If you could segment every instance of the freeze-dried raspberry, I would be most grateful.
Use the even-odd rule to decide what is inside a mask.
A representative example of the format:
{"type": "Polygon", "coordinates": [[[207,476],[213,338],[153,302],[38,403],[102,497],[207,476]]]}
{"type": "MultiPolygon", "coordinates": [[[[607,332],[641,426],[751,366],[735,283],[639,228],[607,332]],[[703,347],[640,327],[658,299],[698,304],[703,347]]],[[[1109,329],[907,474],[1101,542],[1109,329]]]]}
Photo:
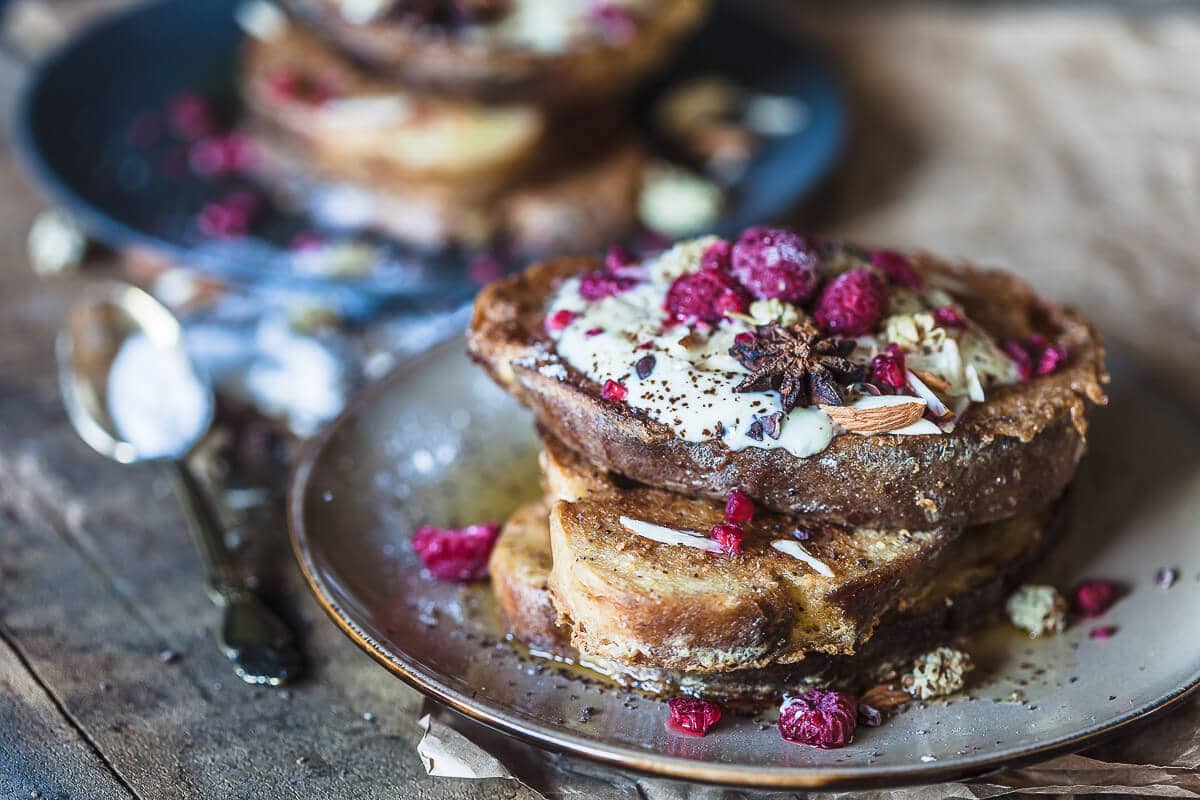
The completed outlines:
{"type": "Polygon", "coordinates": [[[853,742],[857,720],[857,699],[850,694],[828,690],[814,689],[797,696],[786,699],[780,709],[779,728],[781,735],[785,740],[826,749],[841,748],[853,742]]]}
{"type": "Polygon", "coordinates": [[[919,289],[921,284],[920,279],[907,256],[897,251],[881,249],[872,252],[870,258],[871,263],[885,276],[890,284],[912,289],[919,289]]]}
{"type": "Polygon", "coordinates": [[[1020,377],[1024,380],[1028,380],[1033,377],[1034,369],[1031,356],[1022,343],[1014,339],[1008,339],[1001,342],[1001,348],[1016,365],[1020,377]]]}
{"type": "Polygon", "coordinates": [[[888,299],[886,286],[876,273],[866,268],[857,268],[842,274],[826,285],[819,298],[814,314],[815,321],[826,333],[838,335],[857,336],[872,333],[887,311],[888,299]]]}
{"type": "Polygon", "coordinates": [[[748,494],[739,489],[734,489],[728,497],[725,509],[725,521],[733,523],[748,523],[753,519],[755,508],[753,501],[748,494]]]}
{"type": "Polygon", "coordinates": [[[628,391],[626,387],[619,382],[609,379],[603,385],[601,394],[603,399],[615,402],[622,402],[626,398],[628,391]]]}
{"type": "Polygon", "coordinates": [[[464,582],[488,577],[488,558],[500,533],[500,526],[495,524],[476,524],[460,529],[444,529],[429,525],[421,526],[412,537],[412,545],[427,570],[439,579],[464,582]]]}
{"type": "Polygon", "coordinates": [[[701,322],[714,324],[720,321],[726,313],[744,311],[749,305],[743,289],[728,274],[715,270],[702,270],[695,273],[682,275],[673,282],[667,293],[664,308],[671,320],[691,325],[701,322]]]}
{"type": "Polygon", "coordinates": [[[934,320],[937,325],[944,328],[961,328],[965,327],[965,322],[959,312],[953,306],[946,306],[933,309],[932,314],[934,320]]]}
{"type": "Polygon", "coordinates": [[[820,282],[819,266],[820,262],[816,251],[805,238],[791,231],[761,227],[746,229],[732,248],[731,261],[733,273],[745,288],[757,299],[776,299],[793,304],[805,304],[812,298],[820,282]]]}
{"type": "Polygon", "coordinates": [[[725,523],[714,526],[709,537],[719,544],[727,556],[739,555],[744,537],[744,532],[741,526],[735,523],[725,523]]]}
{"type": "Polygon", "coordinates": [[[728,241],[721,239],[709,245],[701,255],[701,269],[713,269],[728,273],[731,267],[732,246],[728,241]]]}
{"type": "Polygon", "coordinates": [[[548,316],[545,321],[546,330],[549,332],[561,331],[577,318],[578,314],[576,312],[566,309],[559,309],[548,316]]]}
{"type": "Polygon", "coordinates": [[[1115,626],[1101,626],[1090,629],[1089,633],[1089,639],[1099,639],[1103,640],[1111,638],[1116,633],[1117,629],[1115,626]]]}
{"type": "Polygon", "coordinates": [[[1117,587],[1113,582],[1101,579],[1089,579],[1083,581],[1075,587],[1073,595],[1073,606],[1076,613],[1084,618],[1091,618],[1103,615],[1115,602],[1117,595],[1117,587]]]}
{"type": "Polygon", "coordinates": [[[1067,361],[1067,352],[1065,347],[1056,343],[1045,346],[1037,360],[1036,375],[1043,376],[1051,374],[1059,370],[1067,361]]]}
{"type": "Polygon", "coordinates": [[[620,294],[636,286],[638,281],[632,278],[622,277],[603,270],[596,270],[583,275],[579,287],[579,295],[588,301],[595,301],[620,294]]]}
{"type": "Polygon", "coordinates": [[[889,390],[895,392],[903,390],[907,384],[905,351],[898,345],[893,343],[889,345],[872,359],[870,366],[870,381],[882,389],[889,390]]]}
{"type": "Polygon", "coordinates": [[[696,737],[703,737],[722,717],[722,706],[715,702],[687,696],[673,697],[669,702],[669,718],[666,724],[669,729],[680,734],[696,737]]]}

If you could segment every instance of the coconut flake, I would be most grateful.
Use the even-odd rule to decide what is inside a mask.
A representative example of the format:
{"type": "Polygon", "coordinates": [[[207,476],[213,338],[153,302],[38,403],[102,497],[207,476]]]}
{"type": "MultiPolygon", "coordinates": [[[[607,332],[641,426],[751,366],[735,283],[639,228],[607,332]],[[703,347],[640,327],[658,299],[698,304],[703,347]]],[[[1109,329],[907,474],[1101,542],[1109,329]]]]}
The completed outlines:
{"type": "Polygon", "coordinates": [[[778,551],[794,557],[810,566],[818,573],[826,577],[834,578],[834,573],[830,567],[822,561],[811,554],[798,540],[776,540],[772,542],[772,547],[778,551]]]}
{"type": "Polygon", "coordinates": [[[723,552],[721,546],[703,533],[687,530],[678,530],[622,516],[618,519],[622,526],[634,534],[665,544],[686,546],[704,550],[711,553],[719,554],[723,552]]]}
{"type": "Polygon", "coordinates": [[[970,400],[974,402],[980,403],[985,401],[985,393],[977,371],[973,364],[968,364],[965,368],[964,374],[970,400]]]}

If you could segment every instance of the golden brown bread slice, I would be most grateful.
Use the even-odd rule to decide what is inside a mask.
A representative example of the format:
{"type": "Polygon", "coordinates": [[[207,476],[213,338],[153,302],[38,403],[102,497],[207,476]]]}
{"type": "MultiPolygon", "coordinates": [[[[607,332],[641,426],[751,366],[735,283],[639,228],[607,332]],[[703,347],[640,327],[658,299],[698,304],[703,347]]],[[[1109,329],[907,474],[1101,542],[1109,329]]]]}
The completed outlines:
{"type": "Polygon", "coordinates": [[[1064,517],[1064,503],[977,529],[970,529],[942,551],[936,563],[935,576],[882,617],[874,635],[851,656],[813,655],[796,664],[710,673],[637,667],[579,652],[570,647],[570,620],[559,626],[548,587],[551,568],[550,531],[545,500],[521,508],[511,517],[497,543],[490,564],[493,585],[503,617],[514,637],[535,649],[570,658],[624,684],[656,693],[690,692],[721,700],[769,701],[814,674],[826,681],[856,680],[872,672],[879,663],[909,658],[975,629],[993,617],[1007,595],[1058,536],[1064,517]]]}
{"type": "Polygon", "coordinates": [[[1035,333],[1066,347],[1070,359],[1059,372],[1024,382],[990,388],[985,402],[972,404],[951,434],[935,435],[836,435],[823,451],[802,459],[781,448],[731,450],[719,437],[689,442],[642,411],[601,397],[601,387],[559,357],[545,324],[546,304],[564,279],[600,268],[598,259],[570,258],[547,261],[486,287],[477,298],[468,341],[469,355],[533,412],[540,426],[592,462],[639,481],[673,491],[721,499],[738,487],[769,508],[857,525],[912,528],[982,524],[1050,504],[1064,492],[1084,451],[1088,404],[1103,403],[1104,351],[1095,329],[1075,313],[1038,297],[1027,284],[1007,273],[950,265],[926,255],[913,256],[927,274],[938,274],[961,287],[953,297],[995,339],[1024,339],[1035,333]]]}
{"type": "Polygon", "coordinates": [[[547,588],[562,618],[570,621],[572,644],[594,656],[626,664],[701,672],[720,672],[796,662],[814,653],[849,654],[870,637],[880,617],[929,579],[939,553],[958,535],[958,530],[902,530],[846,529],[761,511],[747,524],[740,554],[733,558],[678,544],[664,544],[633,532],[630,519],[678,531],[700,531],[706,544],[708,531],[724,520],[724,505],[643,486],[624,485],[588,464],[552,438],[546,442],[544,462],[549,489],[567,498],[551,505],[549,520],[552,566],[547,588]]]}
{"type": "Polygon", "coordinates": [[[351,4],[344,0],[286,0],[285,7],[336,45],[391,79],[438,94],[464,96],[487,102],[577,103],[582,99],[624,94],[667,59],[676,44],[701,21],[709,0],[648,0],[638,25],[619,42],[586,37],[580,41],[547,42],[544,31],[566,30],[566,25],[544,24],[556,9],[582,9],[581,3],[532,4],[525,0],[516,0],[512,4],[526,7],[522,17],[537,26],[531,33],[542,41],[530,47],[503,33],[522,30],[512,25],[478,26],[463,36],[385,12],[390,3],[376,2],[382,13],[364,22],[349,19],[342,9],[351,4]]]}

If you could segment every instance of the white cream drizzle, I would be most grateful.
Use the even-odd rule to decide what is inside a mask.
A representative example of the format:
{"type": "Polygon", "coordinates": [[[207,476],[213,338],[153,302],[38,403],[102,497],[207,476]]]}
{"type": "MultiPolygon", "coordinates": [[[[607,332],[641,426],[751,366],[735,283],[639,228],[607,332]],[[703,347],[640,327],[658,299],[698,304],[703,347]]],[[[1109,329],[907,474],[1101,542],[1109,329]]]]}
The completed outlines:
{"type": "MultiPolygon", "coordinates": [[[[675,278],[698,270],[703,252],[717,238],[703,237],[680,243],[645,263],[648,279],[622,293],[596,301],[585,301],[579,294],[580,278],[565,280],[550,304],[548,315],[565,308],[577,315],[556,336],[557,356],[598,384],[611,380],[621,383],[627,392],[624,402],[670,428],[682,440],[695,442],[718,438],[731,450],[783,448],[800,459],[823,451],[841,429],[818,407],[797,408],[782,417],[777,436],[751,437],[756,420],[782,413],[779,395],[773,391],[740,393],[733,390],[748,372],[728,353],[737,335],[751,330],[752,316],[729,317],[714,328],[675,325],[664,328],[664,299],[675,278]],[[645,379],[638,377],[635,364],[650,355],[654,366],[645,379]]],[[[909,367],[933,374],[950,385],[945,403],[917,378],[912,382],[915,392],[935,411],[942,409],[959,413],[971,402],[983,401],[985,382],[1004,383],[1020,379],[1009,359],[974,325],[952,330],[937,327],[927,308],[953,304],[945,290],[933,286],[923,293],[894,290],[892,312],[876,336],[859,337],[852,359],[865,365],[896,338],[906,349],[909,367]]],[[[887,433],[904,435],[938,435],[946,431],[926,419],[887,433]]],[[[787,310],[771,309],[773,315],[787,310]]]]}

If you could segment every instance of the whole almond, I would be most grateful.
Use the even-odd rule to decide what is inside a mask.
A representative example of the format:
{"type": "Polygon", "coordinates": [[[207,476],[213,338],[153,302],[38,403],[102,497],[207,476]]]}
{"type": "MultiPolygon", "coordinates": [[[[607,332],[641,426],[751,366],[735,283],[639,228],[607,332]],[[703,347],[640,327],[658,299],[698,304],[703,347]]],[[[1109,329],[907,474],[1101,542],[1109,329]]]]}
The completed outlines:
{"type": "Polygon", "coordinates": [[[921,399],[902,396],[865,397],[854,405],[848,406],[821,405],[820,409],[842,428],[855,433],[881,433],[905,427],[914,423],[922,418],[926,405],[921,399]]]}

